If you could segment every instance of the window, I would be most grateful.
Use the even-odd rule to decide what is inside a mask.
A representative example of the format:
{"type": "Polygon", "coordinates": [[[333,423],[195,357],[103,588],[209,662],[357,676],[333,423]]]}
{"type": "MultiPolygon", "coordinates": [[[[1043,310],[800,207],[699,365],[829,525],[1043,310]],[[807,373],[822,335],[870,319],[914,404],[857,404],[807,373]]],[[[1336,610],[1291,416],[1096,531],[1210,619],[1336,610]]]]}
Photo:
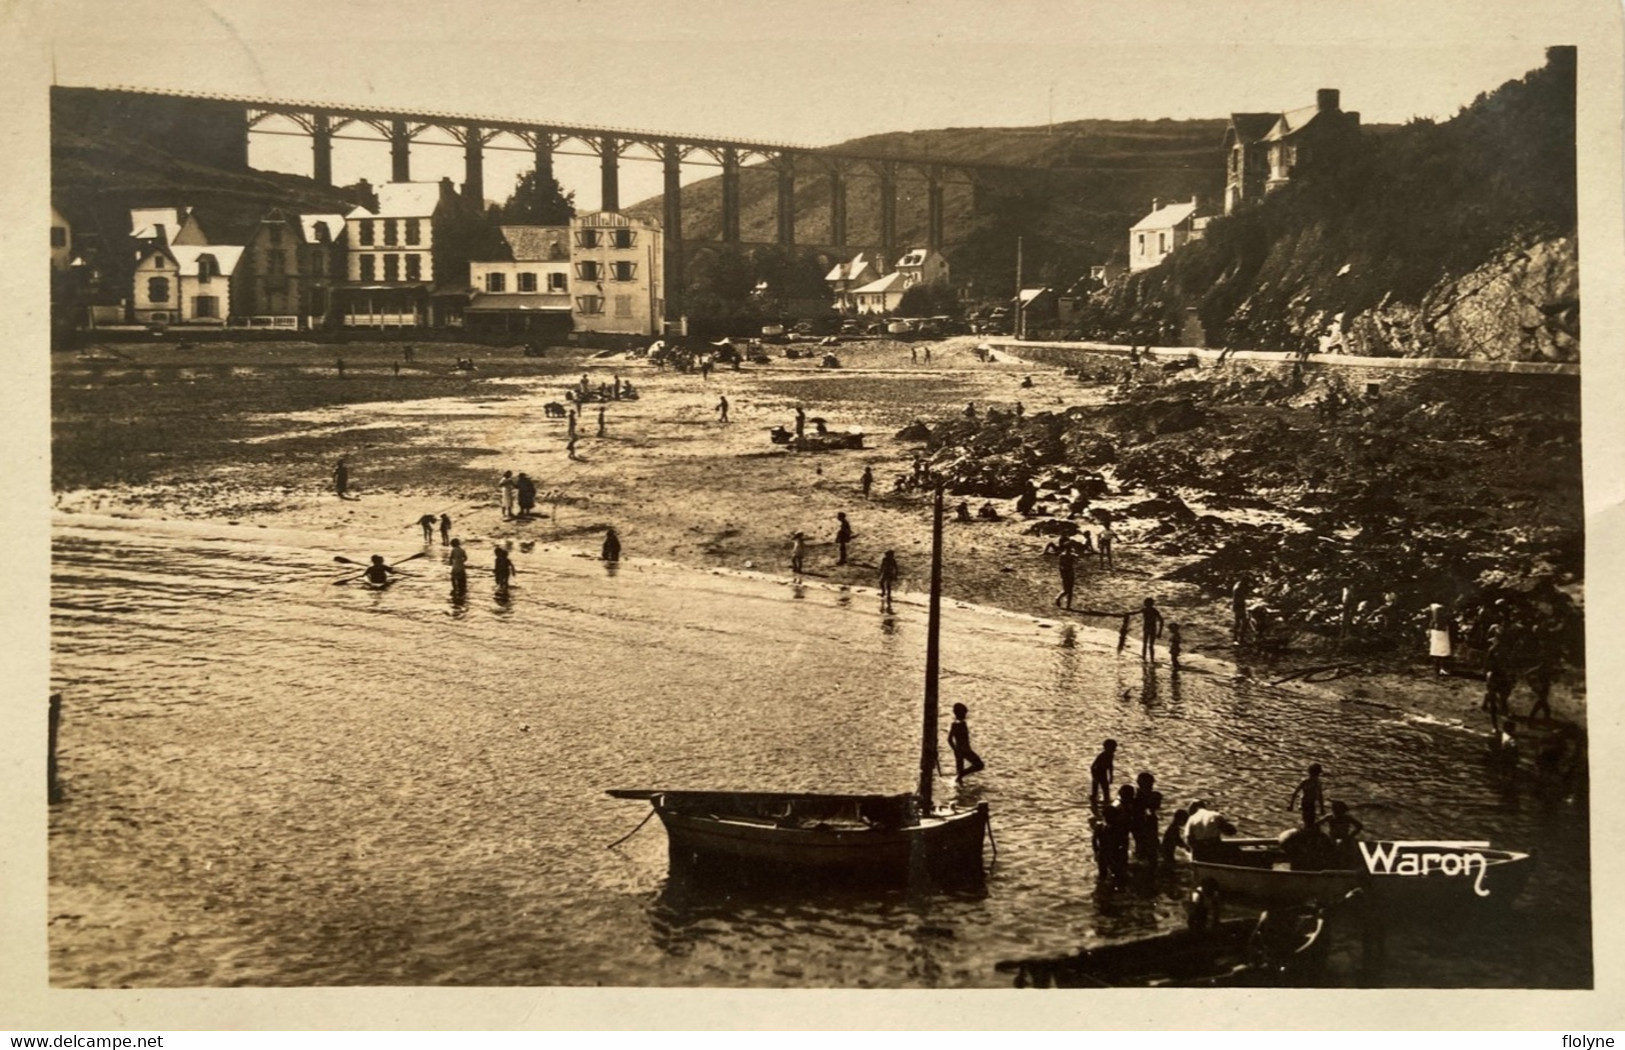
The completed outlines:
{"type": "Polygon", "coordinates": [[[623,261],[612,263],[612,272],[615,281],[631,281],[635,279],[636,263],[623,261]]]}
{"type": "Polygon", "coordinates": [[[417,253],[407,253],[405,257],[405,276],[408,281],[417,281],[422,280],[421,255],[417,253]]]}
{"type": "Polygon", "coordinates": [[[161,277],[153,277],[148,280],[147,289],[147,297],[149,302],[160,303],[169,301],[169,279],[161,277]]]}
{"type": "Polygon", "coordinates": [[[587,248],[597,248],[600,243],[599,231],[592,229],[581,229],[576,232],[576,243],[578,247],[587,248]]]}
{"type": "Polygon", "coordinates": [[[324,275],[326,271],[327,256],[325,251],[317,250],[310,254],[310,261],[309,269],[312,274],[317,276],[324,275]]]}
{"type": "Polygon", "coordinates": [[[50,231],[51,243],[51,248],[63,248],[67,247],[68,239],[67,235],[68,231],[65,227],[56,226],[52,226],[50,231]]]}
{"type": "Polygon", "coordinates": [[[548,253],[548,259],[551,261],[558,261],[566,258],[566,252],[563,246],[555,239],[550,242],[548,253]]]}
{"type": "MultiPolygon", "coordinates": [[[[266,269],[267,274],[280,276],[286,273],[286,254],[284,250],[274,249],[266,253],[267,264],[266,269]]],[[[200,271],[203,264],[200,259],[200,271]]]]}
{"type": "Polygon", "coordinates": [[[486,291],[493,293],[500,293],[505,291],[505,276],[503,273],[493,272],[486,274],[486,291]]]}
{"type": "Polygon", "coordinates": [[[1142,233],[1137,235],[1137,249],[1140,255],[1145,255],[1145,235],[1142,233]]]}
{"type": "Polygon", "coordinates": [[[375,244],[374,235],[374,221],[370,219],[365,219],[360,221],[359,238],[359,244],[369,246],[375,244]]]}
{"type": "Polygon", "coordinates": [[[517,291],[524,293],[533,293],[537,291],[537,278],[535,273],[525,272],[517,275],[517,291]]]}
{"type": "Polygon", "coordinates": [[[386,246],[396,246],[399,242],[399,222],[395,219],[386,219],[384,222],[384,242],[386,246]]]}
{"type": "Polygon", "coordinates": [[[361,254],[359,258],[359,279],[363,281],[373,281],[376,276],[376,257],[371,254],[361,254]]]}
{"type": "Polygon", "coordinates": [[[575,264],[578,277],[584,280],[593,281],[601,279],[600,264],[591,260],[575,264]]]}
{"type": "Polygon", "coordinates": [[[629,229],[617,229],[612,232],[612,244],[615,249],[629,249],[635,246],[636,240],[636,233],[629,229]]]}
{"type": "Polygon", "coordinates": [[[267,229],[268,242],[271,247],[281,247],[283,239],[283,228],[279,225],[270,225],[267,229]]]}
{"type": "Polygon", "coordinates": [[[615,318],[629,318],[633,317],[632,302],[633,297],[628,295],[617,295],[615,298],[615,318]]]}
{"type": "Polygon", "coordinates": [[[585,315],[594,315],[603,313],[603,297],[594,295],[583,295],[576,298],[578,312],[585,315]]]}
{"type": "Polygon", "coordinates": [[[209,284],[212,277],[218,275],[219,271],[218,263],[212,255],[205,254],[198,256],[198,279],[200,284],[209,284]]]}
{"type": "Polygon", "coordinates": [[[154,269],[165,269],[165,264],[164,257],[162,254],[154,256],[154,269]]]}
{"type": "Polygon", "coordinates": [[[408,245],[418,245],[421,241],[421,220],[414,218],[405,220],[405,243],[408,245]]]}
{"type": "Polygon", "coordinates": [[[552,272],[547,275],[548,281],[548,292],[567,292],[568,278],[567,274],[559,272],[552,272]]]}
{"type": "Polygon", "coordinates": [[[1166,232],[1158,232],[1158,248],[1159,254],[1166,254],[1168,250],[1167,243],[1167,236],[1166,232]]]}
{"type": "Polygon", "coordinates": [[[383,255],[384,265],[384,280],[390,282],[400,281],[400,256],[393,253],[383,255]]]}
{"type": "Polygon", "coordinates": [[[194,316],[200,318],[207,318],[214,319],[219,317],[219,298],[215,296],[200,296],[194,297],[193,304],[194,316]]]}

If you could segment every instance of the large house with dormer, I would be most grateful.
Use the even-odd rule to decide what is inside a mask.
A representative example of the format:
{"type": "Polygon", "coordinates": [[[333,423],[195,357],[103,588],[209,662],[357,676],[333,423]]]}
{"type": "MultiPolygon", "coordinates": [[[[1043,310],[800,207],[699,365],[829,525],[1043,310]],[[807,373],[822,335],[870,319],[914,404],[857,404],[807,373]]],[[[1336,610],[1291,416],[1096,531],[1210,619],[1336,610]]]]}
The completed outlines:
{"type": "Polygon", "coordinates": [[[243,316],[251,326],[314,328],[322,325],[332,305],[332,287],[344,281],[346,217],[340,214],[297,214],[274,208],[263,216],[246,244],[233,281],[234,313],[243,316]]]}
{"type": "Polygon", "coordinates": [[[1360,114],[1341,111],[1338,89],[1319,89],[1314,105],[1278,113],[1232,113],[1224,138],[1227,160],[1224,213],[1231,214],[1241,207],[1261,201],[1266,194],[1288,183],[1297,169],[1335,155],[1358,139],[1360,131],[1360,114]]]}
{"type": "Polygon", "coordinates": [[[146,249],[137,262],[132,283],[131,318],[138,323],[224,325],[232,310],[231,290],[232,278],[244,250],[242,246],[170,244],[146,249]]]}
{"type": "Polygon", "coordinates": [[[878,279],[881,275],[877,261],[861,251],[850,260],[838,263],[824,276],[833,297],[832,308],[843,315],[857,312],[855,293],[857,289],[878,279]]]}

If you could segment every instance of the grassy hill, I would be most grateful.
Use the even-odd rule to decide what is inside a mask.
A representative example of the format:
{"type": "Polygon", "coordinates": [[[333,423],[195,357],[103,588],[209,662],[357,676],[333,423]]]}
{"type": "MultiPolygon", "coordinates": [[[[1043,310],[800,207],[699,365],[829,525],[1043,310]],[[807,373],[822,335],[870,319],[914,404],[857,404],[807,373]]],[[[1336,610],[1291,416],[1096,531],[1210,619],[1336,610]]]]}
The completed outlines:
{"type": "MultiPolygon", "coordinates": [[[[959,181],[948,184],[944,191],[945,249],[957,282],[968,281],[980,298],[1013,294],[1017,237],[1022,239],[1026,282],[1069,282],[1114,254],[1126,254],[1127,229],[1147,212],[1152,198],[1181,199],[1197,195],[1216,202],[1224,184],[1223,119],[1173,121],[1076,121],[1045,128],[951,128],[870,136],[841,143],[839,149],[922,154],[968,163],[1032,166],[1033,172],[992,172],[978,189],[959,181]]],[[[741,173],[741,239],[746,242],[771,242],[777,238],[777,185],[775,172],[757,165],[741,173]]],[[[798,244],[820,246],[830,242],[830,190],[828,177],[807,163],[798,170],[796,185],[796,235],[798,244]]],[[[880,238],[879,180],[859,174],[847,179],[847,242],[851,250],[879,247],[880,238]]],[[[721,240],[721,180],[718,176],[683,188],[685,241],[721,240]]],[[[897,216],[899,247],[925,242],[928,192],[922,174],[905,172],[898,179],[897,216]]],[[[637,210],[660,214],[660,196],[633,206],[637,210]]]]}

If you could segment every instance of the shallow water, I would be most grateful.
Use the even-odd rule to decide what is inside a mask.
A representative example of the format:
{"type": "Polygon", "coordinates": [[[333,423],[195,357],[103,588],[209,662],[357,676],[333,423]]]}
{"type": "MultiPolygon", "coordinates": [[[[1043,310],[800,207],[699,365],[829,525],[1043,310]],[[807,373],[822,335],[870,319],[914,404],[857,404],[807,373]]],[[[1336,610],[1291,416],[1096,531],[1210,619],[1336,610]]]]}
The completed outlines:
{"type": "MultiPolygon", "coordinates": [[[[408,555],[368,537],[58,515],[53,558],[54,687],[66,694],[60,758],[68,799],[50,813],[52,982],[61,985],[585,984],[858,987],[1002,986],[995,962],[1171,928],[1182,922],[1180,886],[1098,887],[1084,829],[1089,763],[1104,736],[1120,740],[1119,780],[1150,767],[1171,809],[1198,795],[1214,799],[1249,834],[1272,834],[1291,823],[1285,800],[1310,761],[1326,766],[1330,796],[1351,801],[1373,836],[1489,838],[1499,846],[1539,851],[1537,874],[1505,922],[1396,938],[1387,984],[1588,987],[1592,980],[1585,802],[1543,796],[1492,771],[1480,735],[1299,689],[1285,691],[1234,679],[1218,664],[1150,673],[1110,635],[950,603],[944,617],[942,703],[967,702],[976,746],[989,766],[962,798],[990,803],[998,856],[983,893],[838,897],[813,902],[700,895],[666,884],[664,835],[656,821],[612,851],[648,810],[602,794],[617,787],[897,792],[913,786],[925,615],[917,592],[884,617],[874,595],[632,560],[615,570],[563,550],[516,551],[517,586],[504,603],[477,572],[465,604],[451,602],[438,547],[387,593],[334,585],[333,553],[408,555]]],[[[489,546],[475,545],[473,563],[490,564],[489,546]]]]}

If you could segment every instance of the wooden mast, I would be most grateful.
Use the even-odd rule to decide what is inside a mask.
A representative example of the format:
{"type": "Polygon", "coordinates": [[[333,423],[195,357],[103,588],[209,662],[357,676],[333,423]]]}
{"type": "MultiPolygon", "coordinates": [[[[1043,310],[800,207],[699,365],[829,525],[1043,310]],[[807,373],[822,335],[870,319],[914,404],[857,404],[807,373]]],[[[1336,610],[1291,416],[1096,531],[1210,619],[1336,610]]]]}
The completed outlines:
{"type": "Polygon", "coordinates": [[[938,758],[937,734],[939,707],[938,681],[939,673],[939,645],[941,598],[943,508],[944,488],[940,480],[935,489],[927,644],[925,667],[924,707],[919,785],[917,793],[922,814],[930,812],[933,795],[933,780],[938,758]]]}

